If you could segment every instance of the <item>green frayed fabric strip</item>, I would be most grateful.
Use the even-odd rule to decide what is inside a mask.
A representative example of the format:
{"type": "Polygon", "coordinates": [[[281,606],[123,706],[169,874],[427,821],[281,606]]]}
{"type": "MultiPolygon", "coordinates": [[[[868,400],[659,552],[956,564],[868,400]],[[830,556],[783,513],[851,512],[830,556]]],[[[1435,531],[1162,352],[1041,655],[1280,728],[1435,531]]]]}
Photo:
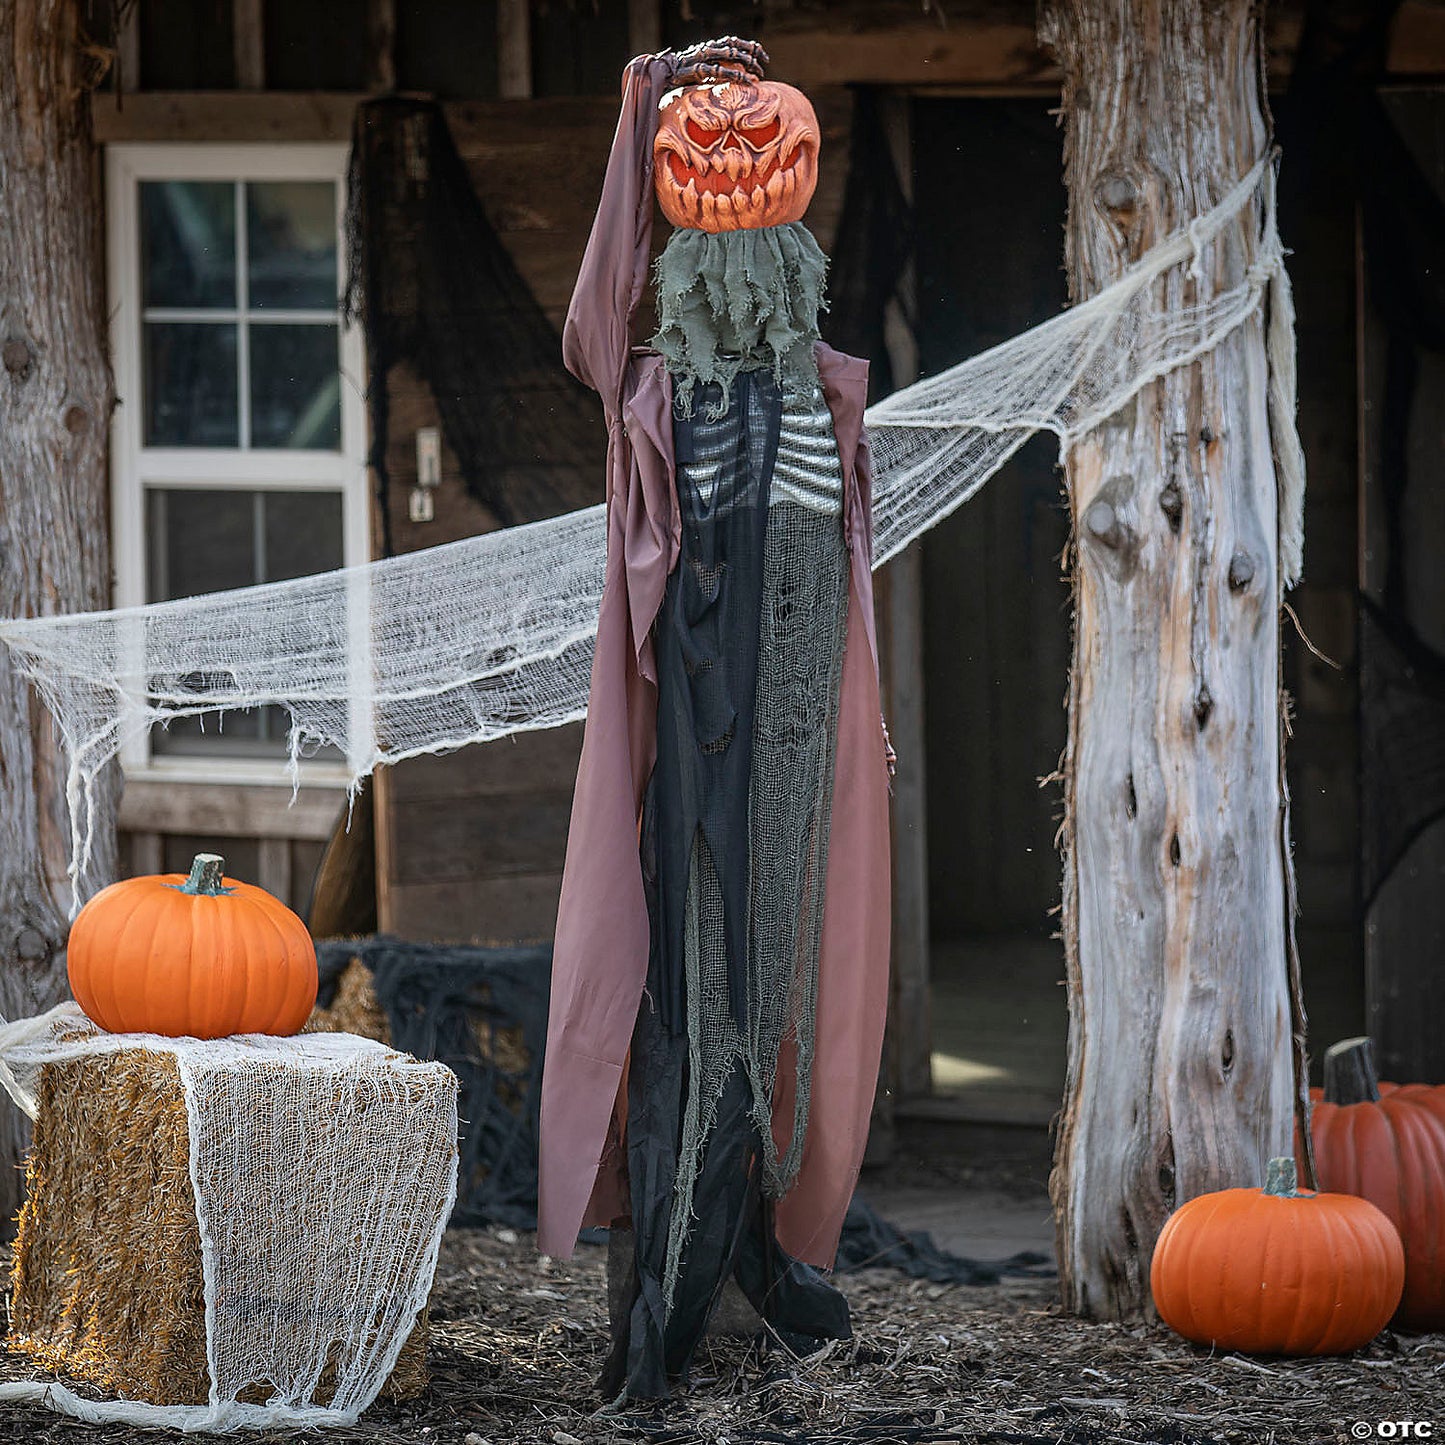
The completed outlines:
{"type": "Polygon", "coordinates": [[[808,386],[818,378],[813,346],[819,340],[818,315],[826,306],[824,291],[828,259],[801,221],[775,227],[717,233],[676,229],[656,264],[659,328],[652,341],[674,379],[675,404],[686,415],[691,415],[694,387],[716,381],[722,389],[724,411],[731,385],[741,370],[769,369],[781,386],[808,386]]]}

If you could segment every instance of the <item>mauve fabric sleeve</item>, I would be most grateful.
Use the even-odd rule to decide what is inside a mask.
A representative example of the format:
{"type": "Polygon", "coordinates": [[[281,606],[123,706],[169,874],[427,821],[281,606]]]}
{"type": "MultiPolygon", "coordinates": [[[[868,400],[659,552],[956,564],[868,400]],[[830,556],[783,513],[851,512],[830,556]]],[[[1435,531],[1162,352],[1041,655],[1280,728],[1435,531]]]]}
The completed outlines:
{"type": "Polygon", "coordinates": [[[601,395],[610,420],[620,417],[625,372],[633,342],[631,325],[646,286],[654,207],[652,148],[658,122],[658,104],[672,79],[674,56],[637,56],[624,70],[621,109],[596,213],[563,330],[563,357],[569,370],[601,395]]]}

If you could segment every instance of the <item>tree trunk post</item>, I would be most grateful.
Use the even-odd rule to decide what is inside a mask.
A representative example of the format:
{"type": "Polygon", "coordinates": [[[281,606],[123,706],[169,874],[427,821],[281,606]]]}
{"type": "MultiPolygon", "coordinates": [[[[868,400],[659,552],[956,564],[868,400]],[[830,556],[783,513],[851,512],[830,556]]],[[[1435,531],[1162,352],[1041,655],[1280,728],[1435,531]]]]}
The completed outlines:
{"type": "MultiPolygon", "coordinates": [[[[0,419],[0,618],[69,612],[110,606],[106,442],[113,392],[106,352],[98,166],[90,129],[88,81],[76,0],[18,0],[0,7],[0,419]]],[[[0,647],[0,1013],[11,1019],[39,1012],[64,996],[69,904],[66,767],[53,721],[32,689],[0,647]]],[[[6,1100],[0,1099],[0,1230],[10,1229],[22,1189],[17,1167],[28,1142],[28,1123],[6,1100]]],[[[110,877],[115,867],[113,771],[101,783],[94,877],[110,877]]]]}
{"type": "MultiPolygon", "coordinates": [[[[1163,377],[1070,450],[1067,461],[1075,624],[1065,776],[1063,917],[1070,1016],[1068,1076],[1051,1183],[1064,1304],[1078,1315],[1132,1319],[1150,1312],[1149,1263],[1159,1228],[1176,1205],[1207,1190],[1262,1183],[1268,1159],[1290,1152],[1294,1087],[1287,823],[1280,754],[1278,504],[1267,409],[1265,318],[1256,316],[1201,361],[1163,377]]],[[[1098,292],[1161,237],[1217,203],[1269,145],[1257,6],[1250,0],[1042,0],[1038,33],[1062,65],[1068,217],[1065,258],[1075,301],[1098,292]]],[[[1157,301],[1172,307],[1239,283],[1257,250],[1259,202],[1198,257],[1197,275],[1180,266],[1157,284],[1157,301]]]]}

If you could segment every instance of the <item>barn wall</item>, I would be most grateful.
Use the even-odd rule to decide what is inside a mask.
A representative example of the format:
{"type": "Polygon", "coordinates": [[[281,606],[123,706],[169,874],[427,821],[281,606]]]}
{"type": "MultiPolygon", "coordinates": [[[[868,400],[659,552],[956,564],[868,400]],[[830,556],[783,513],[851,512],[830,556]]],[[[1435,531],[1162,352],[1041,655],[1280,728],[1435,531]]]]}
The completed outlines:
{"type": "MultiPolygon", "coordinates": [[[[1021,457],[1013,478],[1004,478],[927,542],[930,600],[929,723],[937,935],[971,931],[991,903],[1008,928],[1038,929],[1054,857],[1038,844],[1051,820],[1049,798],[1027,789],[999,813],[994,805],[1004,772],[1049,763],[1058,699],[1026,677],[1026,650],[1043,648],[1038,671],[1061,677],[1049,650],[1065,634],[1051,615],[1052,483],[1042,458],[1021,457]],[[967,881],[962,836],[973,859],[994,857],[998,837],[1032,850],[1013,872],[967,881]],[[1001,492],[1020,485],[1032,497],[1028,538],[1001,492]],[[1009,752],[1006,766],[988,767],[990,752],[967,741],[983,734],[1009,752]],[[952,668],[946,650],[961,639],[970,652],[952,668]],[[1007,828],[979,831],[991,807],[1007,828]],[[948,726],[970,706],[978,716],[964,728],[948,726]]],[[[1303,196],[1287,194],[1296,152],[1285,157],[1284,229],[1300,304],[1301,425],[1311,468],[1305,584],[1294,597],[1308,635],[1345,670],[1335,671],[1286,638],[1286,678],[1298,706],[1289,770],[1294,788],[1306,991],[1319,1041],[1359,1029],[1361,1002],[1354,649],[1355,475],[1354,289],[1347,282],[1354,223],[1350,202],[1324,177],[1303,196]]],[[[396,86],[442,96],[491,217],[555,325],[560,323],[597,192],[615,112],[616,74],[630,51],[622,4],[533,6],[533,86],[541,101],[496,103],[495,0],[411,0],[399,5],[394,61],[396,86]]],[[[124,88],[142,93],[96,100],[99,138],[209,141],[345,139],[355,98],[373,79],[360,39],[363,9],[348,0],[266,0],[265,93],[236,92],[231,0],[140,0],[124,88]],[[339,35],[318,58],[315,40],[339,35]]],[[[841,196],[850,82],[985,92],[1056,94],[1057,76],[1033,43],[1033,0],[950,4],[946,28],[911,0],[765,0],[747,9],[663,0],[659,24],[665,43],[682,44],[739,25],[769,45],[777,75],[809,86],[825,120],[824,177],[812,220],[827,245],[841,196]]],[[[483,764],[421,762],[386,779],[395,818],[378,841],[392,923],[423,936],[540,936],[550,929],[564,830],[539,823],[525,856],[497,857],[454,885],[444,908],[433,888],[438,778],[453,789],[453,835],[494,837],[519,798],[535,797],[544,820],[571,785],[576,732],[508,744],[517,794],[509,800],[483,764]],[[483,903],[490,878],[529,877],[530,914],[510,917],[483,903]]],[[[446,452],[435,522],[413,527],[405,521],[416,427],[437,422],[426,390],[400,369],[393,379],[392,501],[398,551],[476,533],[496,521],[462,491],[454,458],[446,452]]],[[[996,322],[999,336],[1032,319],[1032,301],[1017,286],[999,298],[985,277],[1013,257],[1009,178],[990,183],[986,156],[972,158],[984,191],[934,201],[942,219],[964,208],[996,219],[980,232],[976,292],[1019,312],[996,322]]],[[[1425,0],[1404,0],[1392,36],[1389,69],[1397,75],[1445,70],[1445,16],[1425,0]]],[[[1302,6],[1270,6],[1270,67],[1276,81],[1288,77],[1302,6]]],[[[267,824],[270,863],[298,899],[319,838],[289,841],[290,869],[278,867],[278,830],[267,824]]],[[[140,819],[133,857],[154,861],[165,836],[140,819]]],[[[206,814],[200,797],[189,815],[198,829],[206,814]]]]}

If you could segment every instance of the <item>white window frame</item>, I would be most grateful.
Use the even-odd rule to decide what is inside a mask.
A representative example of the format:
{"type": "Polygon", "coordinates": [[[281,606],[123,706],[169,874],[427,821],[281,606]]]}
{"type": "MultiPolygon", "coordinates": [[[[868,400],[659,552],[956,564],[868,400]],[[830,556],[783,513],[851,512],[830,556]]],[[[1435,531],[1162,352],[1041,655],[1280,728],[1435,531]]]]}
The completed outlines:
{"type": "MultiPolygon", "coordinates": [[[[343,564],[348,567],[371,561],[364,351],[360,327],[340,323],[340,452],[282,449],[161,448],[143,446],[143,378],[139,183],[156,180],[292,181],[323,180],[336,183],[339,273],[347,275],[344,224],[348,147],[336,144],[123,143],[105,147],[107,272],[112,363],[118,401],[111,422],[110,460],[115,607],[141,606],[146,600],[145,486],[150,482],[183,487],[340,491],[342,499],[343,564]]],[[[123,747],[120,758],[125,776],[177,782],[271,784],[291,782],[287,760],[153,754],[148,735],[123,747]]],[[[300,763],[301,784],[345,786],[352,770],[345,763],[310,760],[300,763]]]]}

